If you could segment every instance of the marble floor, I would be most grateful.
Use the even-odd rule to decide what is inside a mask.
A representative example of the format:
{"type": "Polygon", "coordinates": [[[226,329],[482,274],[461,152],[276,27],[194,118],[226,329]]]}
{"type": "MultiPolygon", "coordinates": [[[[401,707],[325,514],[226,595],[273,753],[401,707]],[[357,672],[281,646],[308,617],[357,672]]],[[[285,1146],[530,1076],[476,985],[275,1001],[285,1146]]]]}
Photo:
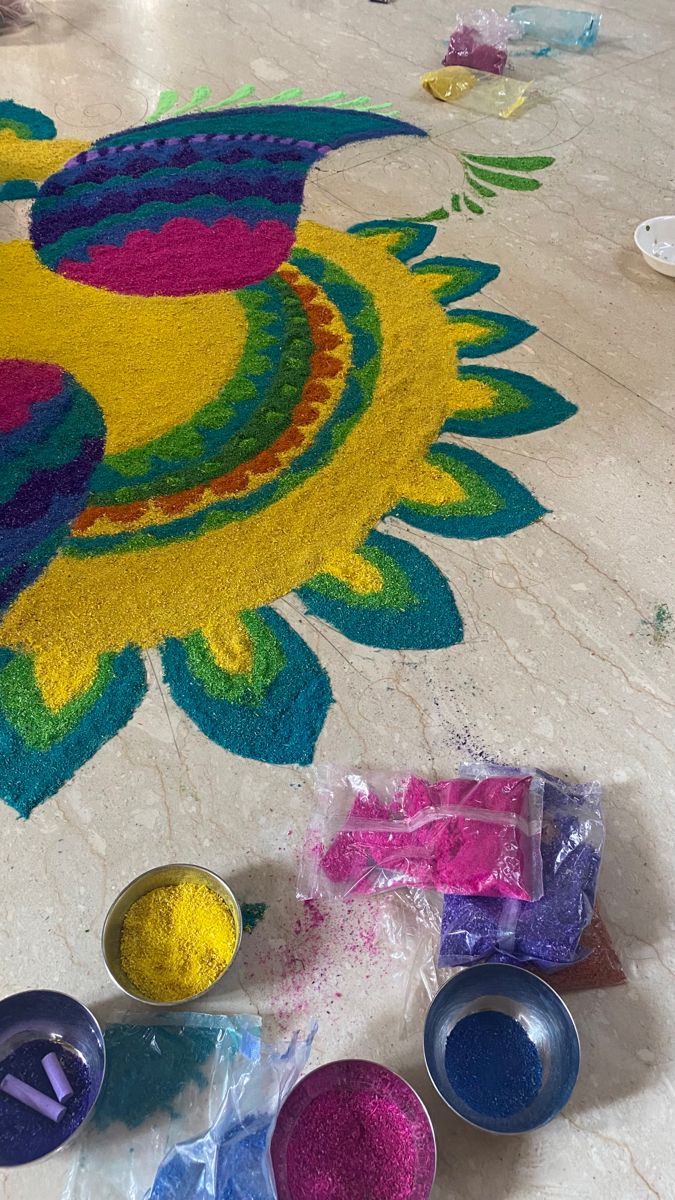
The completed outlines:
{"type": "MultiPolygon", "coordinates": [[[[1,992],[41,986],[71,991],[105,1017],[120,1010],[99,953],[100,925],[110,901],[129,879],[159,861],[200,861],[232,881],[243,900],[267,902],[268,914],[246,943],[237,979],[208,999],[211,1007],[259,1011],[280,1029],[316,1016],[320,1025],[312,1062],[356,1054],[387,1062],[419,1087],[433,1114],[440,1152],[434,1200],[601,1200],[675,1197],[670,1113],[675,1095],[673,840],[673,516],[672,503],[675,281],[650,272],[632,245],[633,228],[645,217],[672,211],[675,182],[675,12],[671,0],[615,0],[604,9],[601,41],[591,54],[515,59],[519,75],[536,78],[536,99],[518,118],[503,122],[435,102],[419,88],[419,76],[440,61],[451,9],[441,0],[396,0],[388,5],[351,0],[35,0],[35,25],[0,39],[1,93],[52,115],[62,136],[90,138],[143,121],[163,87],[185,96],[202,83],[217,97],[251,81],[263,97],[297,84],[315,96],[338,88],[390,102],[431,134],[425,142],[368,142],[338,151],[312,172],[305,194],[305,214],[337,229],[376,217],[417,216],[446,205],[462,183],[461,153],[555,156],[537,192],[500,191],[481,214],[453,213],[439,224],[433,252],[497,262],[502,271],[475,303],[534,322],[540,332],[496,361],[551,384],[579,407],[575,418],[553,429],[489,444],[491,458],[517,474],[549,511],[542,521],[506,538],[456,542],[407,531],[451,581],[465,624],[465,640],[449,651],[395,652],[356,646],[287,599],[277,604],[327,669],[336,699],[317,745],[317,759],[448,774],[468,750],[604,782],[608,844],[600,888],[607,920],[628,973],[628,986],[569,998],[583,1044],[579,1087],[561,1118],[530,1138],[483,1137],[445,1112],[424,1077],[419,1028],[400,1036],[400,982],[385,952],[335,918],[330,937],[306,935],[316,962],[290,981],[281,959],[298,917],[293,898],[294,854],[311,806],[310,772],[240,759],[210,743],[171,702],[155,656],[148,655],[151,688],[132,721],[26,822],[0,806],[1,992]]],[[[68,1150],[54,1161],[0,1177],[4,1200],[57,1200],[72,1157],[68,1150]]],[[[25,233],[25,204],[0,204],[0,237],[8,240],[25,233]]]]}

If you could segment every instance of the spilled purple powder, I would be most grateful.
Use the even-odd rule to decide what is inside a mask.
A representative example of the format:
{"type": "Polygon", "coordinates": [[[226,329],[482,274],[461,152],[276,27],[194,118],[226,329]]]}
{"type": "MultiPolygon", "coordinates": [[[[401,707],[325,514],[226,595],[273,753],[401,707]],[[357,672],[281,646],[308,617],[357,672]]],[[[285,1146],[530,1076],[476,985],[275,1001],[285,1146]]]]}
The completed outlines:
{"type": "Polygon", "coordinates": [[[415,1181],[416,1153],[409,1122],[394,1100],[368,1092],[337,1088],[316,1098],[308,1105],[289,1140],[287,1150],[287,1176],[291,1200],[406,1200],[412,1193],[415,1181]]]}
{"type": "Polygon", "coordinates": [[[41,1061],[46,1054],[54,1051],[74,1091],[73,1097],[65,1102],[66,1112],[60,1123],[56,1124],[10,1097],[0,1092],[0,1162],[4,1165],[17,1165],[40,1158],[60,1146],[83,1121],[92,1104],[92,1079],[88,1068],[80,1057],[60,1044],[44,1039],[26,1041],[0,1063],[0,1079],[9,1073],[50,1096],[53,1092],[41,1061]]]}

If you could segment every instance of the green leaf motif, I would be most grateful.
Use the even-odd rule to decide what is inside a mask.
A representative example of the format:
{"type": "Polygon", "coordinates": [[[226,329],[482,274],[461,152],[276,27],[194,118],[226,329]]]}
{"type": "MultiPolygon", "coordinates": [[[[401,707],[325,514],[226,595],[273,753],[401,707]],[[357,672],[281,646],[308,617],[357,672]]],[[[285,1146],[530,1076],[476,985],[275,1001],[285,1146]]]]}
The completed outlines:
{"type": "Polygon", "coordinates": [[[550,156],[530,156],[526,157],[516,156],[484,156],[465,153],[462,158],[471,163],[476,163],[483,166],[498,168],[503,168],[514,171],[538,171],[546,168],[555,162],[555,158],[550,156]]]}
{"type": "Polygon", "coordinates": [[[429,212],[422,216],[415,217],[411,217],[410,220],[418,222],[434,222],[444,220],[449,218],[450,214],[445,207],[440,207],[429,212]]]}
{"type": "Polygon", "coordinates": [[[508,174],[476,166],[471,164],[471,173],[479,179],[498,187],[516,191],[532,191],[541,188],[541,181],[524,175],[508,174]]]}
{"type": "Polygon", "coordinates": [[[464,192],[463,197],[465,205],[469,211],[477,215],[484,213],[484,209],[465,193],[464,192]]]}
{"type": "Polygon", "coordinates": [[[167,114],[179,102],[179,95],[177,91],[173,90],[166,90],[161,92],[154,110],[145,118],[145,123],[149,123],[158,120],[167,114]]]}
{"type": "Polygon", "coordinates": [[[488,188],[474,179],[468,174],[466,174],[466,180],[470,187],[481,197],[488,198],[494,197],[496,194],[493,189],[488,188]]]}

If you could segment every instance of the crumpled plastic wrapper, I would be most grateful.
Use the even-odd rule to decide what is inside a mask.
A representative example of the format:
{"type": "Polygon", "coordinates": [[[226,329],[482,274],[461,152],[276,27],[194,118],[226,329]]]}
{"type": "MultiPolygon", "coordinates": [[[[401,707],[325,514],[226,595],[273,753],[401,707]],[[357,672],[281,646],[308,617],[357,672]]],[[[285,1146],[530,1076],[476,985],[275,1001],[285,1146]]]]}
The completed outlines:
{"type": "Polygon", "coordinates": [[[508,119],[525,104],[532,81],[525,81],[459,66],[439,67],[421,77],[421,86],[437,99],[449,103],[455,103],[480,114],[508,119]]]}

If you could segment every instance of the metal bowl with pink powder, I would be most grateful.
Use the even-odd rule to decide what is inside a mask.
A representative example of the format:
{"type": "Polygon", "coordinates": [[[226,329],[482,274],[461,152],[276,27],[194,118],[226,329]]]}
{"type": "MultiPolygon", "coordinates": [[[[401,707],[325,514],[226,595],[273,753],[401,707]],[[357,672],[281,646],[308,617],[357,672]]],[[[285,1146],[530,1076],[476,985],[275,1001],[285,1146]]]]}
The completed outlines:
{"type": "Polygon", "coordinates": [[[271,1144],[272,1163],[279,1200],[423,1200],[428,1200],[436,1173],[436,1145],[430,1118],[419,1097],[405,1080],[380,1064],[355,1059],[333,1061],[310,1073],[296,1085],[281,1109],[271,1144]]]}

